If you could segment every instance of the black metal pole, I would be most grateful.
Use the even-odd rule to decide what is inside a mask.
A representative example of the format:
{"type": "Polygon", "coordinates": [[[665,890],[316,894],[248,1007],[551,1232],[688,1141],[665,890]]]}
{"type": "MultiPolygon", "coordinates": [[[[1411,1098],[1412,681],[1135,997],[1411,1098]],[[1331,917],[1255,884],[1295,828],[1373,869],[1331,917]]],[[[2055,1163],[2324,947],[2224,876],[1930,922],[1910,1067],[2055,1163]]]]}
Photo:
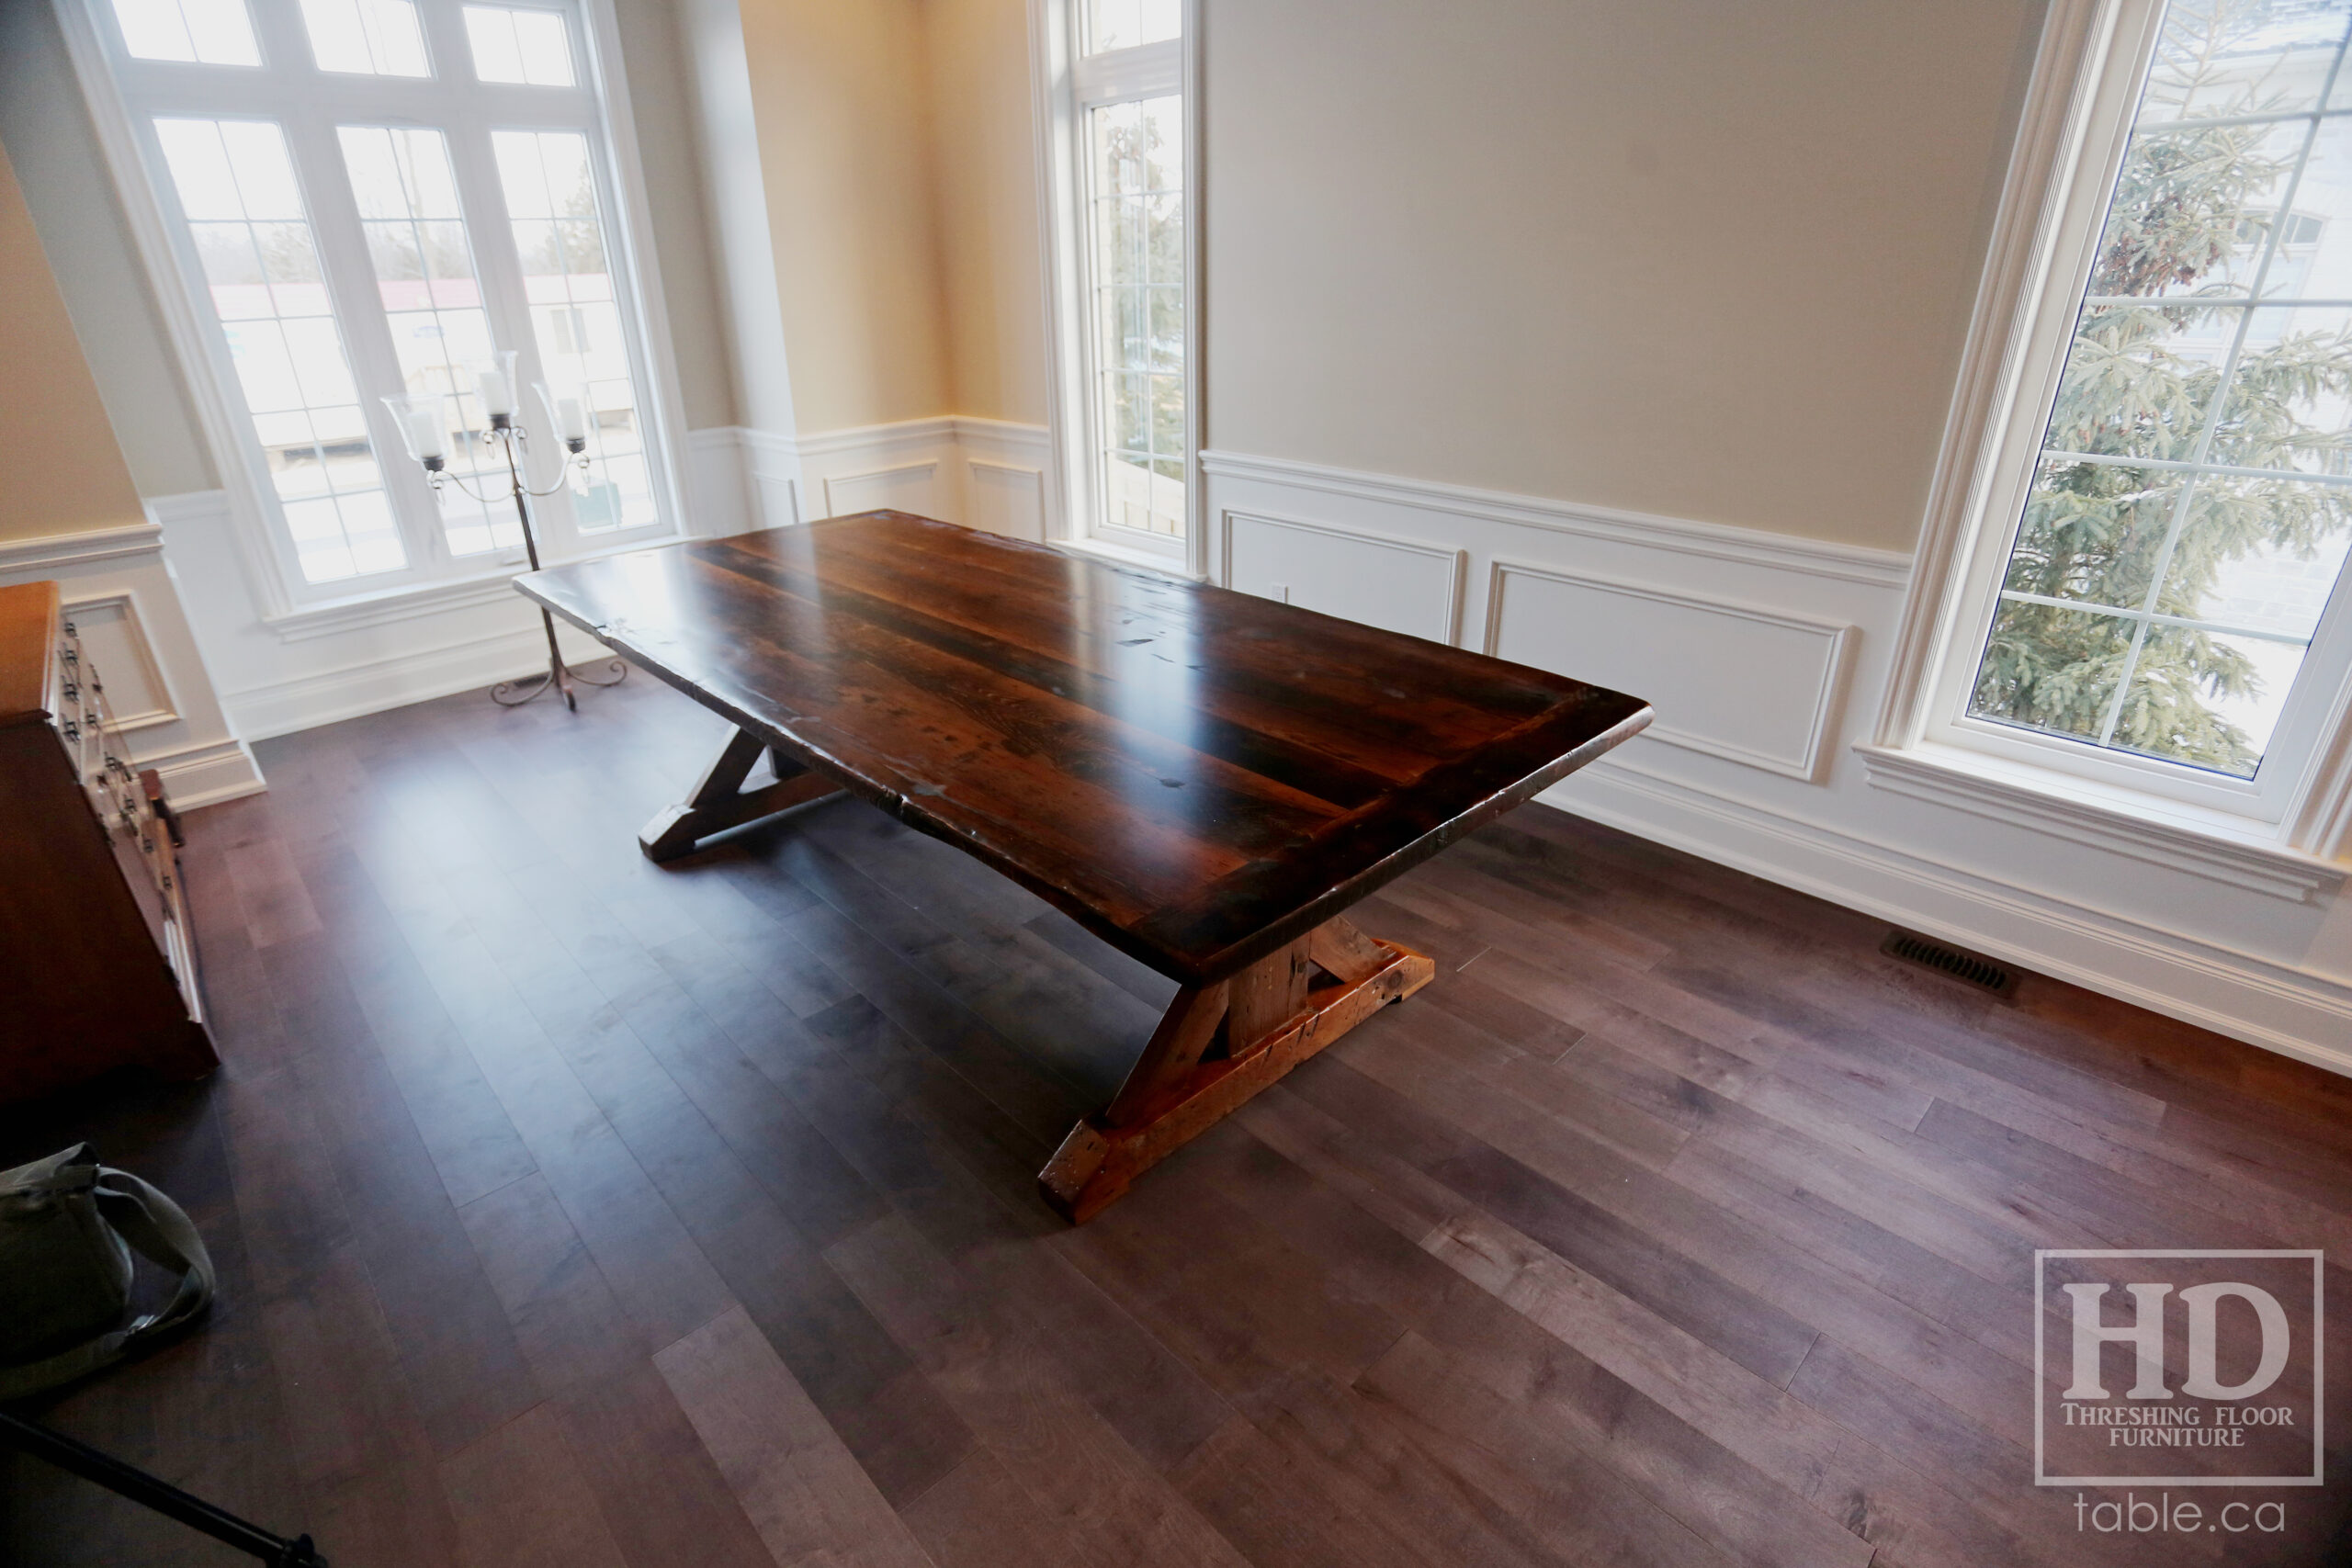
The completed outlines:
{"type": "Polygon", "coordinates": [[[70,1472],[213,1538],[275,1568],[326,1568],[327,1560],[318,1552],[306,1534],[288,1541],[111,1456],[39,1424],[0,1411],[0,1441],[70,1472]]]}
{"type": "MultiPolygon", "coordinates": [[[[527,487],[518,467],[515,435],[509,425],[504,446],[513,493],[531,569],[536,571],[541,569],[526,496],[527,487]]],[[[549,678],[569,707],[576,709],[550,611],[542,606],[543,624],[549,654],[549,678]]]]}

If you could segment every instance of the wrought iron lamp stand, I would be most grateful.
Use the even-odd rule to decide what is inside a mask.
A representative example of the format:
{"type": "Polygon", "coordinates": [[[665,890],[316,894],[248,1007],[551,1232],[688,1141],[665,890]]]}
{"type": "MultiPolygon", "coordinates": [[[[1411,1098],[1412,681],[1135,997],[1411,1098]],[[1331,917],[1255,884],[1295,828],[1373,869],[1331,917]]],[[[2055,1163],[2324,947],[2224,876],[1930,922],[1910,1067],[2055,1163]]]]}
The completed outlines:
{"type": "MultiPolygon", "coordinates": [[[[611,672],[605,679],[564,663],[550,611],[540,608],[548,653],[547,671],[516,681],[501,682],[491,689],[491,697],[502,705],[519,706],[552,690],[560,694],[567,708],[576,712],[575,686],[606,687],[619,683],[627,676],[628,665],[617,657],[592,668],[611,672]]],[[[528,433],[507,413],[492,412],[490,429],[481,432],[482,443],[501,446],[509,472],[511,495],[519,520],[530,568],[535,571],[541,568],[528,500],[550,495],[564,486],[562,479],[544,490],[531,490],[524,476],[519,454],[528,433]]],[[[460,475],[447,469],[443,457],[432,454],[420,458],[436,492],[445,482],[454,482],[464,494],[487,505],[497,500],[496,493],[478,493],[460,475]]],[[[586,470],[585,438],[567,437],[565,446],[586,470]]]]}

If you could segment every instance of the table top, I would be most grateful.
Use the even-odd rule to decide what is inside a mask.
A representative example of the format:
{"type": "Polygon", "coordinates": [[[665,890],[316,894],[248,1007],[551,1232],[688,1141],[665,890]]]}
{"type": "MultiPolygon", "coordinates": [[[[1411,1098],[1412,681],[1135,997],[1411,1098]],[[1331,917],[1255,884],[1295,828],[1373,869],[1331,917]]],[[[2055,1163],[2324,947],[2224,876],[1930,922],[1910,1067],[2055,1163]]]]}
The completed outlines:
{"type": "Polygon", "coordinates": [[[878,512],[728,538],[673,544],[518,577],[521,591],[745,729],[911,825],[972,853],[1157,970],[1190,985],[1218,979],[1297,938],[1415,863],[1638,732],[1651,718],[1642,700],[1506,661],[1281,604],[899,513],[878,512]]]}

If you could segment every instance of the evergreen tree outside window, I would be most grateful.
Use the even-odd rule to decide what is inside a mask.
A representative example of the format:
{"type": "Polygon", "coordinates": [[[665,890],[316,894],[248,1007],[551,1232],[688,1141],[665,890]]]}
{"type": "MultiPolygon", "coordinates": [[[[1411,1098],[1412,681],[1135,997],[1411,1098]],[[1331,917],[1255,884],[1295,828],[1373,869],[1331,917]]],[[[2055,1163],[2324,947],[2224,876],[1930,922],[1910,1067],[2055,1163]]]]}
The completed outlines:
{"type": "Polygon", "coordinates": [[[2254,779],[2291,697],[2352,546],[2352,73],[2345,67],[2352,0],[2175,0],[2163,22],[1968,703],[1970,716],[2239,779],[2254,779]]]}

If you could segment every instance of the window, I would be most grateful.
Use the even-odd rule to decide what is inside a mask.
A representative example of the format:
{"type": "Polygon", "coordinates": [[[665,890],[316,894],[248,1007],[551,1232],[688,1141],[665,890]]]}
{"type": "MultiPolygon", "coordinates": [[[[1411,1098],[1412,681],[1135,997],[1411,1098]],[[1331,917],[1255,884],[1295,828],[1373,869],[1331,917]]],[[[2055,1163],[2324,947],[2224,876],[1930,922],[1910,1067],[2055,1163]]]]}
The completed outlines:
{"type": "Polygon", "coordinates": [[[2006,426],[1993,431],[1976,566],[1962,595],[1939,695],[1921,739],[2275,825],[2291,815],[2343,716],[2352,660],[2352,590],[2342,586],[2352,539],[2352,5],[2344,0],[2144,0],[2125,6],[2110,52],[2088,62],[2081,175],[2053,181],[2053,263],[2043,293],[2022,299],[2026,365],[2006,426]]]}
{"type": "Polygon", "coordinates": [[[1187,516],[1194,418],[1182,8],[1178,0],[1069,0],[1057,17],[1061,55],[1048,155],[1058,200],[1057,337],[1062,385],[1056,430],[1070,536],[1169,561],[1190,559],[1187,516]]]}
{"type": "MultiPolygon", "coordinates": [[[[435,491],[405,452],[384,397],[437,393],[449,423],[449,468],[489,493],[503,491],[504,459],[470,434],[487,424],[478,378],[500,349],[520,351],[521,378],[594,411],[584,471],[547,434],[530,448],[533,484],[563,486],[533,508],[543,547],[554,553],[670,532],[673,509],[648,418],[646,355],[614,215],[602,115],[575,10],[557,6],[487,6],[441,0],[94,0],[92,12],[188,292],[209,339],[218,396],[262,514],[285,607],[478,574],[508,565],[522,543],[511,504],[472,501],[454,483],[435,491]]],[[[548,416],[526,394],[516,418],[528,430],[548,416]]]]}

